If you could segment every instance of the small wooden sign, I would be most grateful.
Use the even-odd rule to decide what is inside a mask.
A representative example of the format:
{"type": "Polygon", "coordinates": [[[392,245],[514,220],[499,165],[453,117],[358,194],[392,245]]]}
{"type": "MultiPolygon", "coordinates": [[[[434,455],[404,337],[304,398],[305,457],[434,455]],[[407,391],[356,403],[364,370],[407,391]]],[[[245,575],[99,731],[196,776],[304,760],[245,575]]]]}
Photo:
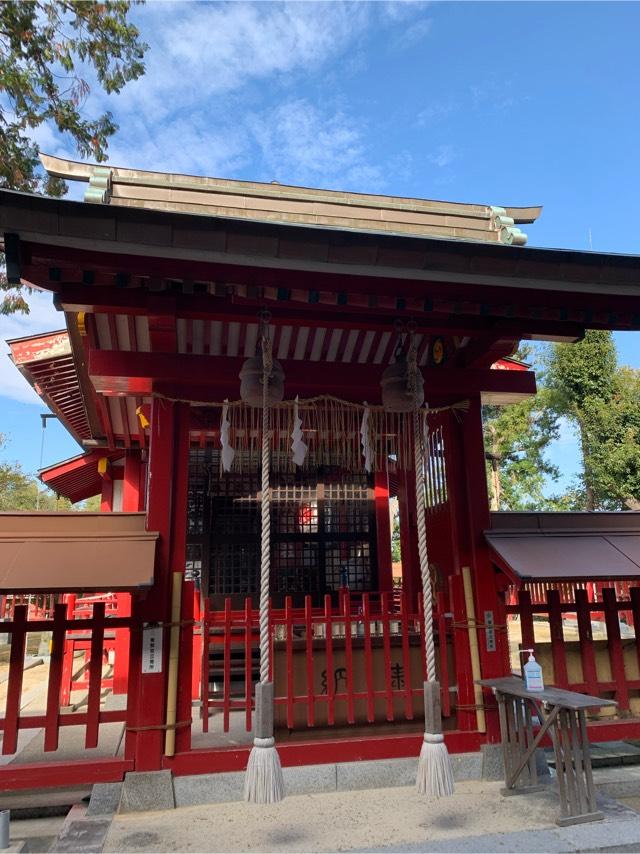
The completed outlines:
{"type": "Polygon", "coordinates": [[[154,625],[146,625],[143,630],[142,669],[142,674],[158,673],[162,672],[162,654],[163,632],[162,627],[154,625]]]}

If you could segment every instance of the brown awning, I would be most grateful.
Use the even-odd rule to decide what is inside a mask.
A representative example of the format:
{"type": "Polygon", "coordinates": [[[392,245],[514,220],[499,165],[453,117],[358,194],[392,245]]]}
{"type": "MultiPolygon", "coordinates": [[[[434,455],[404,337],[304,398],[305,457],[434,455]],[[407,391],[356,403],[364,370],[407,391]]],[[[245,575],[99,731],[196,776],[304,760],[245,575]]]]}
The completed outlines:
{"type": "Polygon", "coordinates": [[[0,592],[65,592],[133,590],[152,586],[154,579],[155,546],[159,534],[145,531],[145,513],[25,513],[0,513],[0,592]]]}
{"type": "Polygon", "coordinates": [[[497,564],[515,580],[550,581],[554,580],[617,579],[640,577],[640,513],[621,512],[617,513],[492,513],[492,529],[484,533],[497,564]]]}

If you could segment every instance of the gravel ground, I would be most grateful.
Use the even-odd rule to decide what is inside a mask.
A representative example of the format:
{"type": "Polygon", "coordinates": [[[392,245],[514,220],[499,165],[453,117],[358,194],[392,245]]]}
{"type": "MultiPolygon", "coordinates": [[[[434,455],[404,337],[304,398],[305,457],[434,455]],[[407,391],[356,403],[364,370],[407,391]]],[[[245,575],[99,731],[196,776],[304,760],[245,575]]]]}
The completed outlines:
{"type": "Polygon", "coordinates": [[[453,798],[428,803],[410,787],[340,792],[290,797],[280,804],[265,807],[236,802],[232,803],[182,808],[170,811],[115,816],[103,850],[107,852],[295,852],[344,851],[484,834],[552,827],[557,816],[557,796],[549,789],[523,797],[501,797],[501,783],[465,782],[458,784],[453,798]]]}

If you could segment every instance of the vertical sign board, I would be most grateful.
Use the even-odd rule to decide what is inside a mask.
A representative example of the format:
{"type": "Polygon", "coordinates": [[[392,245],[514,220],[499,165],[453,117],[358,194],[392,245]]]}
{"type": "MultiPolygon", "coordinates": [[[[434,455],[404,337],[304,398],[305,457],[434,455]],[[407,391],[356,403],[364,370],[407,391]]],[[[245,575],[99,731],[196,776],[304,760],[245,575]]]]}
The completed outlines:
{"type": "Polygon", "coordinates": [[[152,624],[146,624],[143,630],[142,669],[143,674],[159,673],[162,672],[162,654],[163,632],[162,627],[152,624]]]}
{"type": "Polygon", "coordinates": [[[484,612],[486,637],[486,648],[488,652],[496,652],[496,641],[494,617],[493,611],[488,610],[484,612]]]}

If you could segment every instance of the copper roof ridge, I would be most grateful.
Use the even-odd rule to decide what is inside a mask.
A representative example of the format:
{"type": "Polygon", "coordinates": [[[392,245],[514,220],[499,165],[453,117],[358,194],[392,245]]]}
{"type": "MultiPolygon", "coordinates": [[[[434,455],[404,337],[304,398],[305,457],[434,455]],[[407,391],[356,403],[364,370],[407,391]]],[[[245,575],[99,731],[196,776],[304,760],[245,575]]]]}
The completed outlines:
{"type": "Polygon", "coordinates": [[[308,194],[317,194],[317,201],[330,201],[335,204],[351,205],[358,204],[403,210],[414,206],[421,210],[429,210],[428,204],[447,206],[488,219],[497,211],[514,219],[516,223],[532,223],[538,218],[543,206],[498,206],[484,203],[454,202],[446,200],[336,190],[273,182],[262,182],[135,169],[108,164],[85,163],[40,153],[40,159],[45,169],[50,175],[68,180],[77,180],[91,183],[95,170],[99,170],[107,185],[111,181],[142,186],[154,186],[166,189],[188,189],[201,192],[224,191],[233,195],[251,195],[294,199],[298,198],[313,199],[308,194]]]}

